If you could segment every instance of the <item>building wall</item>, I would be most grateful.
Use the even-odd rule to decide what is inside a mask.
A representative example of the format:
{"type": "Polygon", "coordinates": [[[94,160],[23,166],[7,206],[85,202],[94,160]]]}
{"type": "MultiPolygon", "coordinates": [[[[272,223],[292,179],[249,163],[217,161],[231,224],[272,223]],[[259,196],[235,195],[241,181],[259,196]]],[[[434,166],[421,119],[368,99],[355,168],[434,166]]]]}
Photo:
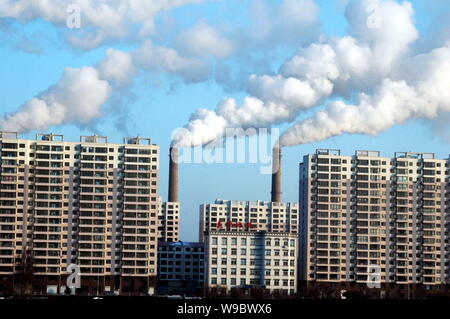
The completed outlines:
{"type": "Polygon", "coordinates": [[[219,287],[226,288],[229,292],[230,288],[262,288],[272,291],[279,290],[288,293],[296,292],[297,286],[299,205],[295,203],[285,203],[258,201],[231,201],[217,200],[212,204],[204,204],[200,206],[200,240],[205,242],[206,258],[206,286],[210,288],[219,287]],[[275,242],[281,244],[275,246],[275,242]],[[242,266],[239,262],[245,262],[242,266]]]}
{"type": "Polygon", "coordinates": [[[448,258],[445,251],[448,247],[448,234],[444,231],[448,210],[446,202],[446,182],[448,178],[448,160],[435,159],[433,154],[421,153],[396,153],[393,158],[381,157],[379,152],[357,151],[354,156],[342,156],[338,150],[319,150],[314,154],[306,155],[300,165],[300,177],[299,200],[302,204],[300,225],[301,233],[300,245],[301,257],[300,278],[304,280],[326,282],[349,282],[366,283],[370,264],[380,266],[382,282],[403,284],[410,283],[432,285],[448,282],[448,258]]]}
{"type": "Polygon", "coordinates": [[[256,232],[226,231],[211,231],[205,233],[206,255],[208,262],[206,273],[207,286],[211,288],[219,287],[224,288],[228,291],[232,288],[262,288],[271,291],[283,291],[289,294],[297,292],[297,265],[298,241],[297,234],[289,233],[272,233],[260,231],[256,232]]]}
{"type": "Polygon", "coordinates": [[[180,239],[179,235],[180,209],[180,203],[176,202],[160,202],[161,207],[159,217],[158,229],[159,235],[159,241],[166,242],[178,242],[180,239]]]}
{"type": "Polygon", "coordinates": [[[202,293],[204,282],[204,243],[178,242],[159,242],[158,253],[158,290],[162,293],[202,293]]]}
{"type": "Polygon", "coordinates": [[[208,230],[235,230],[239,231],[246,230],[256,231],[298,233],[298,225],[299,207],[297,203],[285,203],[258,201],[233,201],[217,200],[212,204],[202,204],[200,207],[200,240],[202,241],[203,232],[208,230]]]}
{"type": "Polygon", "coordinates": [[[102,137],[82,137],[80,142],[67,142],[59,135],[39,135],[36,140],[17,139],[17,135],[0,133],[1,164],[0,179],[0,274],[7,275],[17,271],[17,262],[26,251],[31,251],[36,275],[65,275],[68,263],[80,265],[82,276],[107,276],[114,275],[146,277],[156,275],[158,198],[159,146],[150,143],[149,139],[126,139],[123,144],[112,144],[102,137]]]}

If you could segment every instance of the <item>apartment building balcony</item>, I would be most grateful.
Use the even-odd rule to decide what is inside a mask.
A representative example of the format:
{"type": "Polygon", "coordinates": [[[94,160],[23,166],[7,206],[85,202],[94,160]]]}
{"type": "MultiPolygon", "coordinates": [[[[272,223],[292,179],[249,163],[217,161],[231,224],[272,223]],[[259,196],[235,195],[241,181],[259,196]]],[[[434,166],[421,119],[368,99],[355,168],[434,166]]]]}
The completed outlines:
{"type": "Polygon", "coordinates": [[[103,260],[104,261],[109,259],[104,257],[88,256],[82,256],[82,252],[79,252],[77,258],[81,265],[83,261],[102,261],[103,264],[103,260]]]}
{"type": "Polygon", "coordinates": [[[5,190],[2,189],[0,192],[0,199],[5,200],[15,199],[17,196],[16,190],[11,191],[5,190]]]}

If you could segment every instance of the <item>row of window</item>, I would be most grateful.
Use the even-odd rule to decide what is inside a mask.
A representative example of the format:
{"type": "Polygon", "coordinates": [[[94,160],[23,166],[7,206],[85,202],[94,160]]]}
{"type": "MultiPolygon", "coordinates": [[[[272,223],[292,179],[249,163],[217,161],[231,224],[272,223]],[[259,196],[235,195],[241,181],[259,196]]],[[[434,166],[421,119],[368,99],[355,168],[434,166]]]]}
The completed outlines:
{"type": "MultiPolygon", "coordinates": [[[[281,246],[282,243],[285,248],[289,245],[294,248],[296,240],[292,239],[288,240],[273,239],[264,239],[264,244],[267,246],[272,246],[272,241],[274,246],[281,246]]],[[[240,245],[247,245],[248,243],[251,245],[255,245],[262,244],[261,239],[252,238],[249,240],[246,238],[240,238],[239,243],[240,241],[240,245]]],[[[236,237],[230,237],[232,238],[225,237],[221,237],[220,240],[221,245],[228,245],[229,242],[232,245],[237,245],[238,243],[238,238],[236,237]]],[[[211,245],[218,245],[219,241],[219,237],[211,237],[211,245]]]]}
{"type": "MultiPolygon", "coordinates": [[[[238,263],[242,266],[250,265],[251,266],[259,265],[260,267],[263,263],[266,266],[275,266],[294,267],[295,265],[295,260],[291,259],[292,260],[286,259],[276,259],[270,260],[272,259],[250,259],[248,260],[244,258],[240,258],[238,263]]],[[[235,258],[230,258],[230,261],[226,258],[222,258],[220,259],[221,265],[226,265],[228,264],[233,265],[237,265],[239,259],[235,258]]],[[[211,265],[217,265],[219,260],[216,258],[211,258],[211,265]]]]}
{"type": "MultiPolygon", "coordinates": [[[[258,279],[251,279],[249,280],[245,278],[242,278],[238,280],[237,278],[220,278],[220,282],[216,277],[212,277],[210,281],[211,286],[212,285],[216,285],[218,284],[226,286],[226,285],[237,286],[239,281],[239,286],[256,285],[260,285],[261,281],[258,279]]],[[[269,286],[274,286],[291,287],[295,286],[295,281],[293,280],[279,280],[275,279],[273,280],[267,279],[263,281],[264,285],[269,286]]]]}
{"type": "MultiPolygon", "coordinates": [[[[241,276],[251,275],[252,276],[260,276],[264,271],[265,277],[275,276],[273,277],[291,277],[295,276],[295,270],[291,269],[285,269],[281,270],[277,268],[278,269],[266,269],[262,271],[258,269],[252,269],[248,270],[244,268],[239,269],[239,272],[237,268],[220,268],[220,275],[226,276],[227,275],[235,276],[239,273],[241,276]]],[[[218,275],[218,268],[211,268],[211,275],[218,275]]]]}

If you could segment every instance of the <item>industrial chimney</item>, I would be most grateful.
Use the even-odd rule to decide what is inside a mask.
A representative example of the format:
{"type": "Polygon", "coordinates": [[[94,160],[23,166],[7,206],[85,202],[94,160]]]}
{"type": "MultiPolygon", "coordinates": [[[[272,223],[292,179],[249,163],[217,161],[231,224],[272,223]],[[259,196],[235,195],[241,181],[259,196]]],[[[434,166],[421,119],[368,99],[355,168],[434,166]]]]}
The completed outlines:
{"type": "Polygon", "coordinates": [[[178,149],[175,147],[170,147],[169,152],[169,175],[168,198],[168,202],[178,202],[178,149]]]}
{"type": "Polygon", "coordinates": [[[277,144],[273,149],[272,157],[273,155],[272,164],[272,183],[271,198],[271,202],[282,202],[281,179],[282,174],[281,167],[281,147],[277,144]]]}

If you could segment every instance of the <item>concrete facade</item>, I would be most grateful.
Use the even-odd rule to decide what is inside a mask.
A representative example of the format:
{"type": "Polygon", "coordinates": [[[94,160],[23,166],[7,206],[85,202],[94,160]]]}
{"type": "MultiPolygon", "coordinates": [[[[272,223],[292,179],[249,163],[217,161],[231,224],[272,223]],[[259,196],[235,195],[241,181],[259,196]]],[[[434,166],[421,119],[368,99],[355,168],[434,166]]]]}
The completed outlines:
{"type": "Polygon", "coordinates": [[[183,242],[160,242],[158,248],[158,292],[164,294],[195,294],[203,292],[204,280],[204,267],[205,259],[204,244],[196,242],[183,242]]]}
{"type": "Polygon", "coordinates": [[[17,134],[2,132],[0,136],[0,158],[1,162],[0,183],[0,275],[10,275],[18,270],[18,263],[24,255],[31,255],[35,274],[51,278],[65,276],[67,265],[74,263],[80,267],[82,279],[94,278],[103,285],[115,286],[113,282],[106,284],[104,278],[117,276],[147,279],[156,276],[157,265],[156,261],[157,255],[158,223],[159,146],[150,143],[150,139],[140,138],[125,138],[122,144],[108,143],[107,137],[93,136],[81,137],[80,142],[65,142],[62,135],[38,134],[35,140],[19,139],[17,134]]]}
{"type": "Polygon", "coordinates": [[[233,288],[261,288],[271,292],[275,291],[291,295],[297,291],[297,273],[298,235],[294,233],[275,233],[260,231],[211,231],[206,233],[205,240],[207,266],[206,273],[206,283],[209,288],[221,287],[229,291],[233,288]]]}
{"type": "Polygon", "coordinates": [[[342,156],[339,150],[317,150],[316,154],[305,155],[300,166],[300,179],[299,196],[301,217],[300,226],[300,279],[310,282],[342,282],[367,283],[368,276],[379,266],[381,283],[434,285],[449,283],[449,236],[446,226],[449,216],[448,194],[449,160],[435,159],[434,154],[424,153],[397,153],[392,158],[380,156],[380,152],[368,151],[356,151],[355,156],[342,156]]]}
{"type": "Polygon", "coordinates": [[[271,293],[276,291],[282,293],[291,294],[297,292],[298,238],[298,221],[299,207],[297,203],[234,201],[217,200],[212,204],[204,204],[200,206],[200,240],[205,243],[206,267],[205,284],[207,288],[224,288],[227,292],[234,288],[246,289],[251,288],[261,288],[271,293]]]}

